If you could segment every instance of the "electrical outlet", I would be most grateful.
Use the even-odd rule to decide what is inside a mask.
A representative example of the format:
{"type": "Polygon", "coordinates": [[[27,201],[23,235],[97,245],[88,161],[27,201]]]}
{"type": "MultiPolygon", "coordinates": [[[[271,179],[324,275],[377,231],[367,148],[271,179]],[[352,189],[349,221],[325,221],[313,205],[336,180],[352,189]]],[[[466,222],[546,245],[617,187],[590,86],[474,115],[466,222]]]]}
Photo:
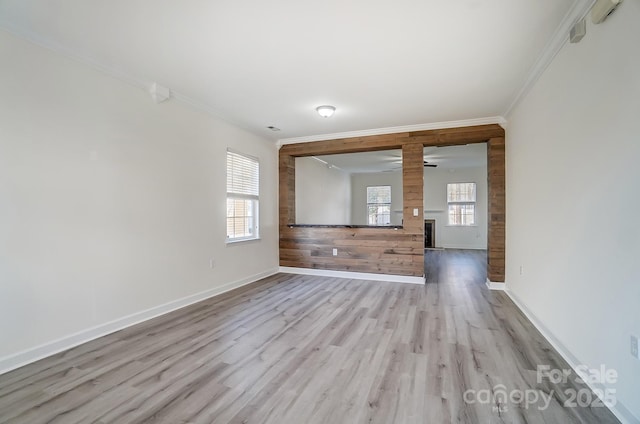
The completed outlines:
{"type": "Polygon", "coordinates": [[[520,275],[523,275],[524,273],[524,266],[522,265],[520,265],[519,271],[520,275]]]}
{"type": "Polygon", "coordinates": [[[215,266],[215,261],[212,257],[212,259],[210,259],[210,268],[212,268],[212,270],[215,266]]]}
{"type": "Polygon", "coordinates": [[[338,254],[338,252],[337,248],[333,248],[332,252],[333,256],[337,256],[338,254]]]}
{"type": "Polygon", "coordinates": [[[413,211],[413,216],[415,217],[419,216],[419,210],[418,208],[414,208],[413,211]]]}
{"type": "Polygon", "coordinates": [[[639,352],[638,337],[631,335],[630,340],[631,355],[637,359],[640,359],[639,356],[639,352]]]}

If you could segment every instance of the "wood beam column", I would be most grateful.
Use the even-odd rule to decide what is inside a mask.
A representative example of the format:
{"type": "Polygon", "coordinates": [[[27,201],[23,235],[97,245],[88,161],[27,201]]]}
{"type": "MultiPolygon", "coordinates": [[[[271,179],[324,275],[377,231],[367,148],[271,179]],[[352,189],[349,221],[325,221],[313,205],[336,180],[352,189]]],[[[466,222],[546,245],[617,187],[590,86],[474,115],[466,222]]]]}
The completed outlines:
{"type": "Polygon", "coordinates": [[[415,250],[412,259],[412,275],[417,276],[424,276],[424,270],[424,194],[423,190],[424,182],[423,151],[423,147],[421,143],[408,143],[403,145],[402,149],[403,161],[403,232],[412,236],[412,245],[415,241],[415,250]],[[417,216],[414,216],[414,208],[418,211],[417,216]]]}
{"type": "Polygon", "coordinates": [[[281,228],[295,223],[295,157],[280,152],[279,157],[279,224],[281,228]]]}
{"type": "Polygon", "coordinates": [[[488,198],[488,259],[487,276],[490,282],[505,282],[505,239],[506,217],[505,152],[505,137],[490,138],[487,143],[488,198]]]}

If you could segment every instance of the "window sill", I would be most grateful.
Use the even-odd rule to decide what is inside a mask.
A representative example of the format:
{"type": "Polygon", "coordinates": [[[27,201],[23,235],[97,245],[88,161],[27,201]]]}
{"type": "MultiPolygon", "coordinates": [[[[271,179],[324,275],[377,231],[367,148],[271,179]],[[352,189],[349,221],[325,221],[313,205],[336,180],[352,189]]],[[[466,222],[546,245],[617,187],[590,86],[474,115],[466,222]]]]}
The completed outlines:
{"type": "Polygon", "coordinates": [[[242,243],[258,241],[262,239],[259,237],[255,238],[249,238],[233,240],[226,240],[225,244],[228,245],[234,245],[242,243]]]}

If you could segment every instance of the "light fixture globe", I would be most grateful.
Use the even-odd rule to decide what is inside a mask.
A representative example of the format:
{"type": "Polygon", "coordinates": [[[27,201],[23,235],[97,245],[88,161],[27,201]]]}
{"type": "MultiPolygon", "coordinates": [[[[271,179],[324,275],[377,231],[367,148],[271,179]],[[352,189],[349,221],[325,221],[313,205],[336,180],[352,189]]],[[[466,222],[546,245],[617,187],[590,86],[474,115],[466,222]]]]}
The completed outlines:
{"type": "Polygon", "coordinates": [[[331,117],[334,113],[336,109],[334,106],[327,105],[317,106],[316,110],[320,116],[324,117],[325,118],[331,117]]]}

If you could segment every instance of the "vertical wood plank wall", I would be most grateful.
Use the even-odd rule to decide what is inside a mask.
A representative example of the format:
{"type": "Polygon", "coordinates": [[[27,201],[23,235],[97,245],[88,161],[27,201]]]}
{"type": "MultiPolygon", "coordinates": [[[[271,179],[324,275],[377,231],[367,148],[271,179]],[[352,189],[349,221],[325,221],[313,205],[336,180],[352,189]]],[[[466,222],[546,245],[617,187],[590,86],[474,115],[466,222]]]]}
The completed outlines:
{"type": "Polygon", "coordinates": [[[505,137],[491,138],[487,143],[488,213],[488,257],[487,278],[493,282],[504,282],[505,276],[505,240],[506,218],[505,155],[505,137]]]}
{"type": "Polygon", "coordinates": [[[279,225],[280,229],[281,229],[287,225],[295,223],[295,157],[280,153],[279,156],[279,225]]]}
{"type": "Polygon", "coordinates": [[[504,130],[498,125],[479,126],[390,134],[284,145],[279,152],[280,266],[415,276],[424,276],[423,146],[448,146],[484,142],[488,142],[488,152],[489,196],[495,196],[496,201],[489,204],[489,252],[493,252],[489,274],[490,280],[495,282],[504,281],[504,130]],[[403,159],[403,228],[353,228],[334,226],[295,226],[295,157],[359,152],[390,149],[402,149],[403,159]],[[500,159],[500,140],[502,140],[502,164],[498,163],[500,159]],[[338,249],[338,255],[333,257],[332,248],[338,249]],[[502,225],[501,229],[492,227],[493,223],[502,225]],[[418,209],[418,216],[413,216],[413,209],[418,209]],[[496,166],[495,179],[490,177],[496,166]],[[491,139],[494,144],[495,149],[491,150],[491,139]],[[492,180],[497,185],[492,189],[492,180]],[[502,174],[502,184],[498,176],[502,174]]]}
{"type": "Polygon", "coordinates": [[[403,145],[402,149],[403,191],[403,228],[407,234],[412,234],[412,241],[419,242],[414,247],[418,251],[422,265],[419,271],[424,272],[424,211],[423,207],[424,203],[423,197],[424,193],[423,189],[424,185],[423,147],[421,143],[408,143],[403,145]],[[418,213],[414,216],[414,209],[417,209],[418,213]]]}

